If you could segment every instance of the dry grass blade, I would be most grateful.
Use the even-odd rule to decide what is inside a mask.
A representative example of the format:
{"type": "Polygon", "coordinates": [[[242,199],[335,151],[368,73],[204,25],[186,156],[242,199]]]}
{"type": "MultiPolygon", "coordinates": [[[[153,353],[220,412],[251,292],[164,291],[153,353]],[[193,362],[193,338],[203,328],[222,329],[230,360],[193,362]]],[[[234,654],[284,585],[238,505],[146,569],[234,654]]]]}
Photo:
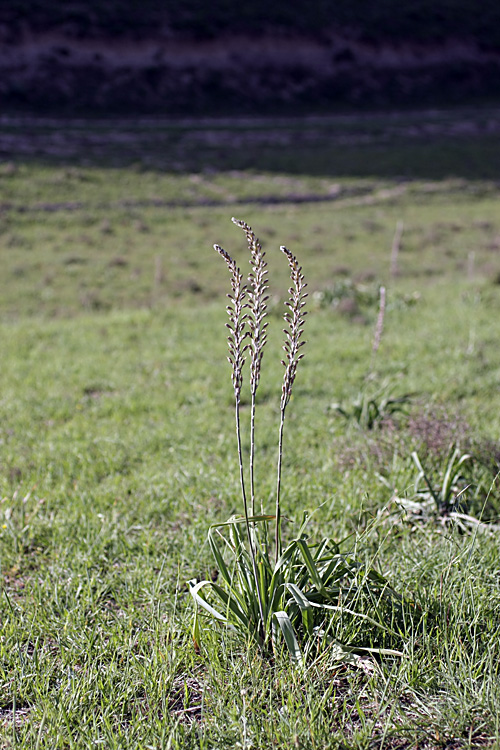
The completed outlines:
{"type": "Polygon", "coordinates": [[[372,356],[374,357],[377,353],[381,342],[383,331],[386,308],[386,290],[384,286],[380,286],[379,306],[379,310],[374,335],[372,349],[372,356]]]}

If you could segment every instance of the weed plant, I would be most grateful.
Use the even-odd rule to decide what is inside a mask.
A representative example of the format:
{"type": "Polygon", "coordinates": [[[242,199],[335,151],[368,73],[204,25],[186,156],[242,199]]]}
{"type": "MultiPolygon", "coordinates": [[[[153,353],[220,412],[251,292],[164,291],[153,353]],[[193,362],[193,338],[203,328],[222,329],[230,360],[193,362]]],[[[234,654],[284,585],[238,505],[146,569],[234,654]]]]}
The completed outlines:
{"type": "Polygon", "coordinates": [[[407,411],[412,399],[412,394],[396,395],[395,386],[389,381],[378,386],[374,366],[381,342],[383,333],[386,310],[386,288],[382,285],[379,290],[379,309],[373,335],[370,369],[359,392],[352,400],[350,404],[333,403],[330,408],[348,421],[352,421],[359,427],[365,430],[371,430],[393,420],[398,416],[407,415],[407,411]]]}
{"type": "Polygon", "coordinates": [[[254,471],[255,449],[255,399],[260,377],[263,352],[266,341],[267,263],[259,241],[246,222],[232,220],[245,231],[250,253],[251,270],[246,283],[240,269],[230,255],[219,245],[213,246],[225,261],[230,273],[232,293],[228,295],[229,360],[235,401],[236,440],[243,514],[211,526],[208,539],[222,582],[212,580],[190,581],[190,590],[196,605],[193,634],[198,649],[202,640],[202,623],[200,609],[217,622],[253,641],[263,652],[275,652],[281,635],[293,660],[301,664],[308,654],[336,646],[348,630],[352,639],[354,632],[351,627],[339,632],[339,621],[353,619],[366,625],[365,642],[353,644],[374,651],[368,632],[373,636],[373,630],[397,636],[387,616],[388,604],[398,598],[385,579],[372,567],[362,565],[349,555],[342,553],[339,545],[329,538],[311,543],[306,532],[308,517],[306,513],[296,536],[283,546],[281,499],[285,414],[291,397],[299,363],[303,356],[306,289],[305,277],[297,259],[285,246],[280,247],[288,261],[291,280],[285,314],[284,371],[280,403],[275,514],[257,513],[254,471]],[[247,352],[250,359],[250,391],[251,395],[249,468],[250,500],[247,494],[242,444],[242,430],[240,414],[243,373],[247,352]],[[274,524],[274,534],[270,534],[270,523],[274,524]]]}
{"type": "Polygon", "coordinates": [[[417,452],[412,452],[412,458],[418,471],[415,481],[415,497],[426,506],[430,503],[437,514],[447,514],[464,508],[465,501],[462,497],[470,486],[466,481],[466,464],[470,462],[472,458],[471,454],[461,452],[456,446],[452,445],[441,470],[438,481],[434,483],[428,471],[423,467],[417,452]]]}
{"type": "Polygon", "coordinates": [[[394,390],[394,385],[390,383],[375,387],[368,381],[349,404],[341,403],[333,403],[330,408],[348,421],[354,423],[362,429],[371,430],[382,425],[398,416],[406,415],[412,398],[411,394],[395,395],[394,390]]]}

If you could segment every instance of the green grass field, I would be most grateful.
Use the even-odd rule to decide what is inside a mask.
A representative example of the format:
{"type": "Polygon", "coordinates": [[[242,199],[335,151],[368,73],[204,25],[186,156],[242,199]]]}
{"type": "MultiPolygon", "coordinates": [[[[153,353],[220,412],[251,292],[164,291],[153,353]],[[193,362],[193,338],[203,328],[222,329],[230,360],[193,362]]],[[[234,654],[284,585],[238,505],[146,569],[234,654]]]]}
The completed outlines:
{"type": "Polygon", "coordinates": [[[0,126],[0,342],[0,748],[419,748],[500,748],[500,582],[499,573],[500,497],[497,475],[500,465],[500,262],[499,141],[490,133],[499,113],[481,110],[298,120],[190,122],[29,121],[3,120],[0,126]],[[266,249],[270,269],[269,336],[258,399],[257,468],[261,501],[272,512],[281,383],[282,312],[289,282],[279,247],[283,243],[301,259],[309,286],[307,345],[289,408],[283,477],[285,532],[291,539],[305,511],[311,512],[310,539],[329,536],[374,565],[413,606],[394,645],[404,656],[360,656],[347,618],[338,625],[355,656],[347,660],[333,651],[300,671],[283,652],[270,661],[222,629],[207,630],[200,652],[190,638],[193,608],[186,581],[217,575],[206,537],[209,525],[240,511],[233,401],[225,339],[227,271],[211,245],[219,242],[247,269],[245,238],[229,219],[234,215],[251,223],[266,249]],[[472,454],[459,487],[461,516],[429,510],[414,488],[418,472],[410,453],[416,450],[436,490],[441,487],[450,445],[472,454]],[[349,411],[359,392],[371,393],[385,386],[396,396],[412,393],[406,414],[386,415],[372,430],[336,413],[338,401],[349,411]],[[382,345],[374,359],[371,353],[380,284],[388,289],[382,345]],[[391,246],[397,222],[404,222],[396,275],[390,273],[391,246]]]}

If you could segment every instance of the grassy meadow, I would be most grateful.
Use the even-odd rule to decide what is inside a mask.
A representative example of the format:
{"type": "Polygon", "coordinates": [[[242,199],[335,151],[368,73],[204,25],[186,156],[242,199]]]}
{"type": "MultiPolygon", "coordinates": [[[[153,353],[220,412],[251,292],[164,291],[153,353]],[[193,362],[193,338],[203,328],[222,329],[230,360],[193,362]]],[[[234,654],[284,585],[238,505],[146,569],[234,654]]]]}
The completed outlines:
{"type": "MultiPolygon", "coordinates": [[[[16,117],[0,119],[0,748],[417,748],[422,750],[500,747],[500,487],[500,222],[498,110],[456,111],[265,120],[57,120],[16,117]],[[262,506],[273,511],[281,381],[282,316],[290,278],[279,245],[290,247],[304,267],[309,293],[304,352],[287,417],[283,473],[284,531],[291,539],[307,510],[310,539],[328,536],[378,570],[412,605],[392,646],[400,655],[380,655],[360,650],[378,645],[340,618],[337,638],[349,651],[331,649],[299,670],[284,651],[269,659],[206,619],[204,641],[195,649],[191,634],[193,606],[186,582],[219,575],[206,539],[209,525],[241,511],[230,369],[226,360],[225,295],[230,290],[227,270],[211,246],[218,242],[248,270],[245,238],[230,216],[246,219],[263,243],[270,267],[269,332],[257,402],[256,473],[262,506]],[[443,490],[453,448],[470,457],[441,507],[434,502],[411,455],[416,452],[436,496],[443,490]],[[388,293],[379,352],[371,353],[381,284],[388,293]],[[382,408],[372,424],[356,415],[359,394],[382,408]],[[398,222],[402,231],[397,259],[391,271],[391,247],[398,222]],[[404,399],[402,412],[383,404],[386,395],[404,399]]],[[[241,417],[246,425],[250,405],[244,399],[241,417]]]]}

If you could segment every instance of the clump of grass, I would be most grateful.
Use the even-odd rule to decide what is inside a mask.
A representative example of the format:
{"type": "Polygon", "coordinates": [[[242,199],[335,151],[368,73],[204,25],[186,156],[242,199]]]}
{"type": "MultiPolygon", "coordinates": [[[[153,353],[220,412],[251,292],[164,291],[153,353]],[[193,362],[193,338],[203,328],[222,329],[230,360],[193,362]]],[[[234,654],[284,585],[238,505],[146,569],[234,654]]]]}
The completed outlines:
{"type": "MultiPolygon", "coordinates": [[[[364,283],[355,281],[349,277],[344,279],[339,278],[332,284],[325,288],[314,292],[313,297],[316,306],[322,309],[333,309],[347,317],[364,323],[371,316],[379,298],[379,286],[374,283],[364,283]]],[[[339,269],[336,276],[340,276],[343,269],[339,269]]]]}
{"type": "Polygon", "coordinates": [[[429,470],[423,467],[421,460],[416,451],[412,452],[411,456],[418,473],[415,480],[415,499],[425,507],[430,505],[438,515],[446,515],[454,511],[462,510],[465,502],[464,495],[470,486],[467,479],[466,465],[472,461],[472,455],[462,452],[459,448],[452,444],[440,470],[438,478],[434,481],[429,470]]]}
{"type": "Polygon", "coordinates": [[[385,382],[379,386],[376,382],[375,364],[382,340],[387,304],[386,288],[380,285],[379,292],[379,305],[377,318],[373,334],[370,364],[369,370],[360,390],[352,399],[350,403],[333,403],[330,409],[349,421],[353,422],[359,427],[368,431],[394,421],[395,417],[407,416],[408,407],[412,400],[413,394],[407,393],[397,396],[394,384],[385,382]]]}
{"type": "Polygon", "coordinates": [[[375,385],[368,379],[350,403],[332,403],[330,409],[347,421],[353,423],[359,428],[370,431],[393,422],[397,418],[406,416],[414,394],[407,393],[400,395],[396,395],[394,384],[387,382],[379,386],[375,385]]]}
{"type": "Polygon", "coordinates": [[[381,286],[379,292],[379,309],[373,335],[370,368],[363,384],[358,394],[347,404],[333,403],[330,408],[348,421],[352,421],[359,427],[366,430],[372,430],[394,420],[396,416],[406,416],[408,407],[412,399],[412,394],[408,393],[396,396],[394,385],[389,381],[377,386],[374,367],[382,339],[386,310],[386,287],[381,286]]]}
{"type": "Polygon", "coordinates": [[[285,418],[300,362],[303,357],[306,292],[305,276],[296,256],[283,245],[281,250],[287,258],[291,281],[284,319],[284,373],[281,391],[275,508],[275,514],[257,513],[255,506],[256,491],[254,477],[255,443],[255,398],[260,379],[263,353],[267,338],[267,264],[260,243],[247,223],[232,219],[245,232],[249,248],[251,270],[246,281],[233,258],[219,245],[214,246],[226,263],[230,273],[232,290],[227,308],[229,317],[228,356],[235,399],[235,424],[243,514],[211,526],[208,538],[222,581],[190,581],[190,590],[196,605],[193,632],[195,642],[199,647],[203,634],[201,614],[252,641],[265,653],[274,652],[281,636],[294,662],[302,663],[310,652],[334,646],[343,655],[349,655],[349,648],[338,649],[339,634],[351,646],[373,649],[374,633],[396,636],[388,609],[398,597],[389,587],[387,581],[374,569],[361,564],[348,554],[342,553],[339,545],[329,538],[310,543],[306,532],[308,519],[307,512],[296,536],[283,547],[282,530],[282,471],[285,418]],[[240,408],[244,366],[247,356],[250,360],[250,455],[249,460],[250,504],[247,497],[242,446],[240,408]],[[274,535],[270,535],[269,525],[274,523],[274,535]]]}

